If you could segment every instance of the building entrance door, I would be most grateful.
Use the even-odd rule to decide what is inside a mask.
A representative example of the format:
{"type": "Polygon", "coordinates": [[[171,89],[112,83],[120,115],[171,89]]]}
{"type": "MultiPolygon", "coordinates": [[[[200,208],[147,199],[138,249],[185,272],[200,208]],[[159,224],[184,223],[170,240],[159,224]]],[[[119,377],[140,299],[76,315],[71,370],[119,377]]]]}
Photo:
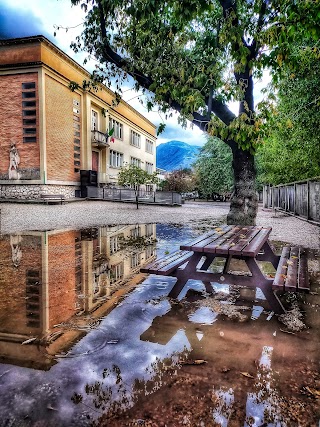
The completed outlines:
{"type": "Polygon", "coordinates": [[[99,153],[95,151],[92,151],[92,170],[96,171],[97,173],[99,169],[99,153]]]}

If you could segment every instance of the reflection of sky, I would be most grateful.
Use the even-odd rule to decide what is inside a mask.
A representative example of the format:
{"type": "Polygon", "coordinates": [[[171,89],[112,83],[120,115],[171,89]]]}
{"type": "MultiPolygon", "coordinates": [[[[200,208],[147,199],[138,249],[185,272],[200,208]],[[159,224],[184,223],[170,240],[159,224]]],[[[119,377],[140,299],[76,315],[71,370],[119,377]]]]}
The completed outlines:
{"type": "MultiPolygon", "coordinates": [[[[2,414],[2,420],[8,420],[12,415],[18,419],[23,418],[27,415],[33,420],[54,421],[56,426],[70,426],[82,417],[84,412],[90,412],[92,417],[100,414],[96,411],[88,408],[95,408],[92,400],[94,395],[86,396],[85,390],[86,384],[93,385],[98,382],[103,390],[109,388],[112,392],[111,400],[119,398],[117,389],[122,385],[129,400],[133,385],[136,379],[148,382],[155,374],[152,364],[167,357],[191,347],[183,331],[178,331],[166,345],[159,344],[140,340],[140,335],[149,328],[155,316],[162,316],[170,310],[170,303],[166,300],[156,303],[148,301],[159,297],[168,293],[173,284],[173,280],[169,279],[166,286],[154,286],[158,278],[151,278],[130,294],[107,316],[103,318],[98,328],[90,333],[72,348],[67,357],[59,358],[58,363],[47,372],[5,365],[0,365],[1,384],[0,389],[0,410],[2,414]],[[74,393],[83,394],[83,403],[76,405],[70,400],[74,393]],[[122,378],[117,386],[114,366],[118,367],[122,378]],[[103,372],[109,373],[104,379],[103,372]],[[55,408],[48,411],[48,407],[55,408]]],[[[106,408],[109,402],[105,402],[106,408]]],[[[8,424],[0,424],[1,427],[8,424]]]]}
{"type": "Polygon", "coordinates": [[[172,253],[179,249],[180,245],[181,245],[193,239],[195,236],[199,234],[194,232],[191,227],[185,226],[183,227],[175,225],[165,224],[157,224],[156,227],[157,249],[157,256],[162,257],[169,253],[172,253]]]}

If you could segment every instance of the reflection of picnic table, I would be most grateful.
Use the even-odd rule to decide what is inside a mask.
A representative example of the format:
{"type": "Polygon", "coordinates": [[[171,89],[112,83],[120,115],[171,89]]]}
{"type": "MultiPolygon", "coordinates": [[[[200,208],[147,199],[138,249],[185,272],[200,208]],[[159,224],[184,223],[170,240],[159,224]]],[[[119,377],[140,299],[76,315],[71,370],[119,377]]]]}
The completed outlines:
{"type": "Polygon", "coordinates": [[[208,290],[211,282],[222,283],[253,288],[260,287],[272,310],[279,314],[285,311],[274,290],[301,292],[308,292],[309,288],[307,264],[307,258],[304,252],[297,247],[284,247],[281,256],[275,254],[268,240],[271,229],[270,227],[243,226],[231,226],[225,225],[220,228],[216,228],[187,244],[180,246],[181,250],[167,257],[160,259],[141,269],[142,272],[160,275],[177,277],[177,281],[170,293],[170,297],[176,298],[179,294],[189,279],[202,281],[208,290]],[[239,259],[245,261],[248,271],[245,275],[230,271],[230,263],[234,259],[239,259]],[[268,277],[264,275],[257,261],[266,261],[271,263],[276,271],[275,277],[268,277]],[[214,272],[208,270],[215,258],[224,258],[224,266],[222,272],[214,272]]]}

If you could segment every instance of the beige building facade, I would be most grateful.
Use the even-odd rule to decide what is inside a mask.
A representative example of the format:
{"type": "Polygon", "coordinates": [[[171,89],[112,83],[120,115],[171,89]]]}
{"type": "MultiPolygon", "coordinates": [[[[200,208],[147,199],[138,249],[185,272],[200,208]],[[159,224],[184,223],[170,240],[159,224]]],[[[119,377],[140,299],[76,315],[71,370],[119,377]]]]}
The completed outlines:
{"type": "Polygon", "coordinates": [[[124,101],[114,106],[115,94],[103,85],[94,90],[82,89],[83,80],[90,80],[90,74],[76,62],[43,36],[34,36],[25,38],[4,40],[0,41],[0,96],[3,101],[0,107],[0,199],[38,199],[44,194],[61,194],[68,198],[79,196],[86,196],[85,186],[95,187],[116,186],[118,173],[122,165],[133,163],[151,173],[156,170],[156,128],[152,123],[124,101]],[[107,135],[113,129],[113,137],[107,135]],[[74,91],[69,88],[76,87],[74,91]]]}

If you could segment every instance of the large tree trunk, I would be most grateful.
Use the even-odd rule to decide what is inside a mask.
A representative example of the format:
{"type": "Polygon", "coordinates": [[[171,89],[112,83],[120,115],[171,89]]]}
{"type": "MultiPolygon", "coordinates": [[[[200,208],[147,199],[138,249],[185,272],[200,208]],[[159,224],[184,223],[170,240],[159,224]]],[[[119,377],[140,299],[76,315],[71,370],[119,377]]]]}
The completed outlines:
{"type": "Polygon", "coordinates": [[[236,145],[232,147],[233,159],[234,183],[233,193],[231,197],[230,210],[227,217],[227,224],[251,225],[255,225],[258,206],[258,199],[255,186],[256,171],[254,161],[254,156],[247,151],[244,151],[238,148],[236,145]]]}

